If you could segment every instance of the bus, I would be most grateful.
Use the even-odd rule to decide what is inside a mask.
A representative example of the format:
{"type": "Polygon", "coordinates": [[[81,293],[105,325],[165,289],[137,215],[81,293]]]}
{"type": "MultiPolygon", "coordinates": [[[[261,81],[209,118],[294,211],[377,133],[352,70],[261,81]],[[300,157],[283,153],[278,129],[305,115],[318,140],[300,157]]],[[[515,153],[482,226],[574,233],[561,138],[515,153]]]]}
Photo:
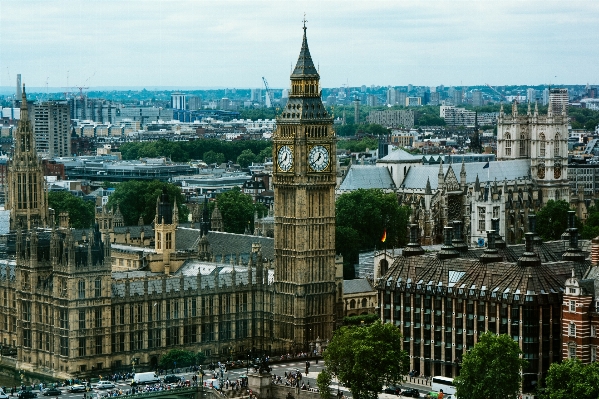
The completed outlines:
{"type": "Polygon", "coordinates": [[[431,388],[432,391],[439,392],[442,388],[445,395],[450,394],[455,396],[455,387],[453,382],[453,378],[446,377],[440,376],[432,377],[432,381],[431,388]]]}

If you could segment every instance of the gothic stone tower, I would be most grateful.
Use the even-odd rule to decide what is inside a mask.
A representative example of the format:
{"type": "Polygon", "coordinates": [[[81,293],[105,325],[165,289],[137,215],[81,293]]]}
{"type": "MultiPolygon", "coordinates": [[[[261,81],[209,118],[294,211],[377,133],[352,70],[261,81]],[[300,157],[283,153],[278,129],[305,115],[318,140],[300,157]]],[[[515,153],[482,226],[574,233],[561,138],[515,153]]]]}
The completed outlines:
{"type": "Polygon", "coordinates": [[[319,75],[310,56],[304,23],[303,41],[298,61],[291,77],[291,89],[288,102],[277,120],[277,129],[273,137],[273,156],[274,162],[273,181],[275,201],[275,276],[274,280],[275,298],[275,337],[282,339],[288,346],[298,350],[307,350],[309,343],[318,338],[331,339],[334,322],[335,290],[335,209],[336,147],[332,119],[323,106],[320,95],[319,75]]]}
{"type": "Polygon", "coordinates": [[[542,203],[546,203],[549,199],[569,201],[569,184],[567,178],[567,156],[568,120],[566,108],[562,108],[561,113],[557,114],[553,112],[551,102],[549,105],[547,115],[539,115],[536,103],[533,113],[529,104],[527,115],[518,115],[517,103],[513,102],[511,115],[504,114],[502,106],[497,125],[497,157],[499,161],[514,159],[531,159],[531,178],[542,194],[542,203]]]}
{"type": "Polygon", "coordinates": [[[10,222],[10,229],[14,230],[19,226],[27,230],[37,227],[46,227],[48,219],[48,209],[44,187],[43,166],[37,155],[33,129],[28,114],[27,100],[24,84],[23,86],[20,119],[15,137],[15,146],[13,158],[8,165],[8,186],[6,202],[6,209],[11,211],[10,222]]]}
{"type": "Polygon", "coordinates": [[[178,223],[178,213],[176,201],[174,201],[174,205],[169,202],[169,197],[165,187],[162,192],[162,193],[157,200],[155,222],[155,249],[158,254],[163,254],[163,259],[165,267],[165,273],[169,275],[170,256],[175,250],[176,237],[175,236],[178,223]]]}

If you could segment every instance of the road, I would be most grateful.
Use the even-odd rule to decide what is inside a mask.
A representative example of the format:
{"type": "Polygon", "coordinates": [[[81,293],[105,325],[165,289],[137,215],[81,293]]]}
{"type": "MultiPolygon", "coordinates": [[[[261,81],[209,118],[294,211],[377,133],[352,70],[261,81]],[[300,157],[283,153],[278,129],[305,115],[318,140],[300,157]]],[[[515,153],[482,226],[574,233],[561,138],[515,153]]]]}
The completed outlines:
{"type": "MultiPolygon", "coordinates": [[[[323,368],[324,364],[322,358],[317,364],[314,360],[310,360],[309,374],[305,375],[305,360],[291,360],[283,362],[271,364],[272,369],[271,374],[284,378],[285,372],[289,373],[298,369],[302,374],[302,381],[311,387],[317,387],[316,380],[319,373],[323,368]]],[[[233,381],[246,375],[246,368],[236,368],[223,372],[224,378],[233,381]]],[[[83,393],[72,393],[68,392],[66,387],[61,387],[62,394],[59,398],[70,399],[83,399],[83,393]]],[[[348,389],[334,381],[331,385],[331,389],[342,391],[345,396],[351,398],[351,394],[348,389]]],[[[115,383],[116,388],[124,392],[131,389],[129,382],[121,380],[115,383]]],[[[205,374],[204,379],[213,378],[218,378],[217,369],[213,372],[209,370],[204,370],[205,374]]],[[[430,390],[423,390],[421,386],[405,383],[404,386],[419,389],[421,393],[421,397],[430,390]]],[[[175,374],[179,376],[183,376],[190,381],[194,373],[190,372],[180,372],[175,374]]],[[[381,393],[378,397],[384,399],[397,398],[396,395],[381,393]]],[[[92,389],[92,398],[96,397],[96,393],[102,394],[105,390],[92,389]]],[[[38,394],[38,399],[45,398],[38,389],[33,391],[38,394]]],[[[253,371],[250,366],[249,371],[253,371]]],[[[85,396],[89,397],[89,393],[85,396]]],[[[15,394],[14,399],[17,399],[15,394]]]]}

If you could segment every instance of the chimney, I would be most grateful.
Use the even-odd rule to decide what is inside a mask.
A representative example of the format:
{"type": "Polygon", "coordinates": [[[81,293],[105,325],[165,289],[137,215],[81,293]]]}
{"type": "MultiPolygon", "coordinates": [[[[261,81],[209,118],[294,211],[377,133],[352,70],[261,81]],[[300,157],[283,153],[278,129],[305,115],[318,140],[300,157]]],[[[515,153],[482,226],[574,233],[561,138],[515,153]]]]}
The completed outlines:
{"type": "Polygon", "coordinates": [[[416,256],[424,254],[424,249],[420,245],[419,241],[418,232],[419,228],[417,224],[410,224],[410,241],[404,249],[403,248],[402,255],[405,257],[416,256]]]}
{"type": "Polygon", "coordinates": [[[591,260],[593,265],[599,265],[599,237],[595,237],[597,238],[592,239],[591,254],[591,260]]]}
{"type": "Polygon", "coordinates": [[[456,250],[452,244],[453,232],[453,228],[448,226],[444,227],[444,244],[441,249],[437,254],[437,257],[442,260],[447,259],[455,258],[459,256],[459,252],[456,250]]]}
{"type": "Polygon", "coordinates": [[[464,242],[463,237],[463,222],[458,220],[454,221],[453,220],[454,236],[452,242],[455,249],[461,253],[468,252],[468,245],[464,242]]]}
{"type": "Polygon", "coordinates": [[[487,237],[488,245],[487,249],[485,249],[483,254],[481,255],[479,259],[481,263],[485,263],[499,262],[503,261],[503,257],[499,254],[496,248],[495,236],[496,232],[495,230],[488,230],[487,233],[487,237]]]}
{"type": "Polygon", "coordinates": [[[517,262],[518,266],[525,267],[533,267],[541,265],[541,261],[537,254],[534,251],[534,233],[529,232],[525,234],[526,246],[525,251],[522,255],[517,262]]]}
{"type": "MultiPolygon", "coordinates": [[[[562,260],[567,261],[580,262],[584,262],[585,258],[584,254],[578,245],[578,230],[575,226],[568,229],[569,233],[569,245],[565,252],[562,256],[562,260]]],[[[574,225],[574,211],[569,211],[569,225],[572,226],[574,225]]]]}
{"type": "Polygon", "coordinates": [[[499,233],[500,229],[500,222],[499,218],[492,218],[491,223],[492,221],[492,228],[495,232],[495,248],[497,248],[501,249],[506,248],[506,243],[500,235],[499,233]]]}

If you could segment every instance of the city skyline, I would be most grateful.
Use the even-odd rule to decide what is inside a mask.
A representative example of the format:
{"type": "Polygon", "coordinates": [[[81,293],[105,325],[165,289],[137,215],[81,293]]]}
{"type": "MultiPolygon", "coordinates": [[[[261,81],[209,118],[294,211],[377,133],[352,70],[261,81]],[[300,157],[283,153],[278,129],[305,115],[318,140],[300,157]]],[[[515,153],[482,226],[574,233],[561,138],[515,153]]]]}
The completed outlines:
{"type": "Polygon", "coordinates": [[[299,45],[297,37],[306,12],[309,42],[315,63],[323,65],[322,80],[324,87],[370,85],[413,85],[434,86],[529,84],[596,84],[595,69],[584,66],[597,64],[598,56],[592,52],[592,31],[599,15],[599,5],[589,1],[569,2],[452,2],[448,1],[420,2],[270,2],[188,2],[184,1],[120,2],[22,2],[0,1],[0,87],[15,87],[18,72],[28,86],[54,88],[85,87],[144,87],[148,89],[171,87],[262,87],[262,75],[275,88],[287,87],[288,72],[295,61],[294,49],[299,45]]]}

